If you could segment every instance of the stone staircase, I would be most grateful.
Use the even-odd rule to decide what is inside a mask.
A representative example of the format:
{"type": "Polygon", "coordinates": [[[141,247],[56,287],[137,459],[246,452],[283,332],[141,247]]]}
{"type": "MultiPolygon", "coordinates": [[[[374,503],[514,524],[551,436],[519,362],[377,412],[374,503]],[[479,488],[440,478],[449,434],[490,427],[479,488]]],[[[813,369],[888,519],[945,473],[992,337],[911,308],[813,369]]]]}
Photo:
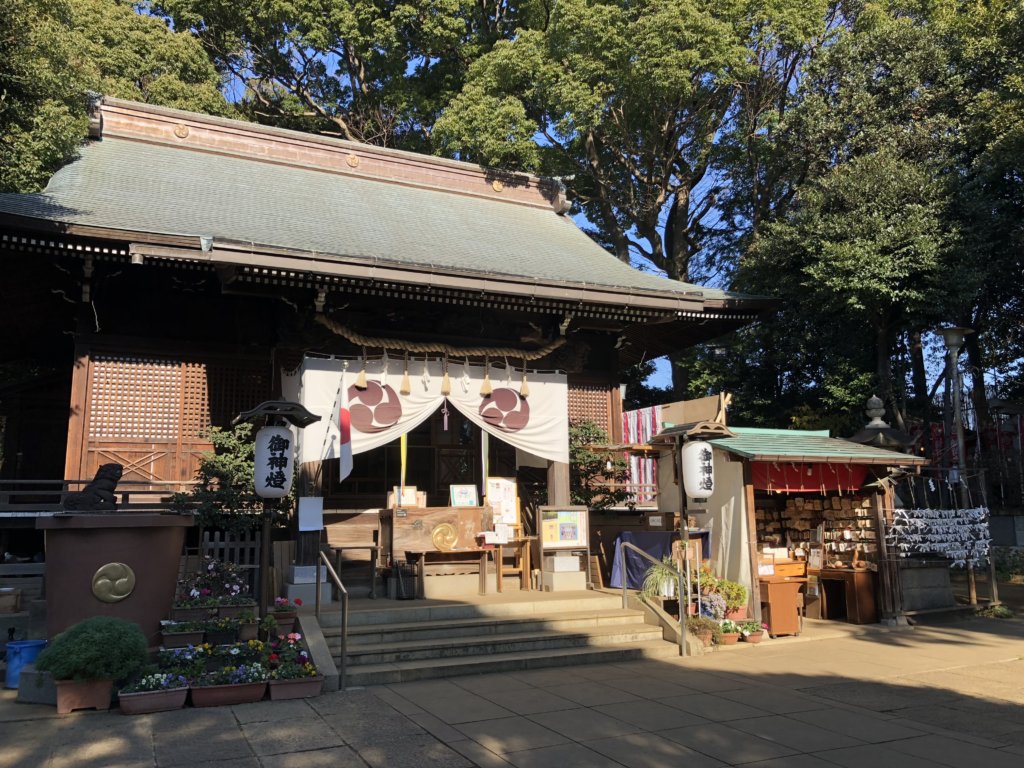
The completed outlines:
{"type": "MultiPolygon", "coordinates": [[[[468,602],[429,600],[405,601],[382,600],[352,600],[346,660],[346,686],[384,684],[443,677],[595,663],[609,663],[642,658],[663,658],[678,655],[678,646],[662,639],[662,629],[645,623],[643,611],[622,609],[619,595],[589,591],[566,593],[516,593],[489,596],[468,602]]],[[[340,631],[337,612],[323,613],[320,624],[325,638],[339,664],[340,631]]]]}

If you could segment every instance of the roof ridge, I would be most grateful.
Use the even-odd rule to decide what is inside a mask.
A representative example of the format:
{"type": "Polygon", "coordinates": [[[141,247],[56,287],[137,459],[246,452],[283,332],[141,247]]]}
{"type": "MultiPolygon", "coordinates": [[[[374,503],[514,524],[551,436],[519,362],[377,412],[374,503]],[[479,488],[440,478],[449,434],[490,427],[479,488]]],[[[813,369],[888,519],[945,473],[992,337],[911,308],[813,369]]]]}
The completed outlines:
{"type": "Polygon", "coordinates": [[[426,187],[459,194],[469,194],[503,202],[553,209],[555,213],[565,214],[569,209],[565,188],[558,179],[485,167],[461,161],[270,126],[250,122],[103,96],[98,105],[97,138],[113,137],[137,140],[199,151],[212,151],[249,159],[317,169],[352,177],[426,187]]]}

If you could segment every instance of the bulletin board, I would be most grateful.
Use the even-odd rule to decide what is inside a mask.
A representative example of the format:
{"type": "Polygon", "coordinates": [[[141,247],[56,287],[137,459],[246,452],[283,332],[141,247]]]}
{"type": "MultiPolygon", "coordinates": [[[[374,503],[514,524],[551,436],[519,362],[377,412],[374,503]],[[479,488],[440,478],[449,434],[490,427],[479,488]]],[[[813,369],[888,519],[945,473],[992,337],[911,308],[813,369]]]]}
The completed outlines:
{"type": "Polygon", "coordinates": [[[539,528],[541,550],[572,549],[589,549],[589,528],[588,509],[584,506],[541,506],[539,510],[540,523],[539,528]]]}
{"type": "Polygon", "coordinates": [[[487,477],[485,483],[485,502],[493,511],[495,524],[502,524],[519,527],[519,513],[517,493],[517,483],[515,478],[493,477],[487,477]]]}

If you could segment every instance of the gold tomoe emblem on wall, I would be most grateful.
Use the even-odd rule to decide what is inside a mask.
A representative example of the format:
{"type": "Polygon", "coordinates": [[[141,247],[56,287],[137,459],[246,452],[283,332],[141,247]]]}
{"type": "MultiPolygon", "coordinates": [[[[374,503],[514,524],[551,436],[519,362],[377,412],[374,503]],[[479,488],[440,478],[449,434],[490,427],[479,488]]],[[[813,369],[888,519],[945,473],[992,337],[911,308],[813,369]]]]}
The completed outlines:
{"type": "Polygon", "coordinates": [[[137,579],[131,567],[123,563],[113,562],[100,567],[93,576],[92,583],[92,591],[95,597],[101,601],[109,603],[119,602],[132,594],[137,579]]]}
{"type": "Polygon", "coordinates": [[[431,533],[431,539],[436,548],[441,551],[450,551],[454,546],[457,539],[457,533],[454,527],[448,523],[443,523],[436,526],[431,533]]]}

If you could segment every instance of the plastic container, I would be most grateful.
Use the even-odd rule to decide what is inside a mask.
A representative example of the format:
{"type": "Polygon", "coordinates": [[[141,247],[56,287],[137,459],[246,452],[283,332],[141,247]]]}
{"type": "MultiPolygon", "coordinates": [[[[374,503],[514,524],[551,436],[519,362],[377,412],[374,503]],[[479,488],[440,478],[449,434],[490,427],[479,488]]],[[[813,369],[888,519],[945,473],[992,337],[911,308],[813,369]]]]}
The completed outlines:
{"type": "Polygon", "coordinates": [[[24,666],[34,662],[47,643],[47,640],[25,640],[23,641],[9,641],[6,645],[6,658],[7,666],[5,684],[7,688],[18,688],[20,673],[24,666]]]}

